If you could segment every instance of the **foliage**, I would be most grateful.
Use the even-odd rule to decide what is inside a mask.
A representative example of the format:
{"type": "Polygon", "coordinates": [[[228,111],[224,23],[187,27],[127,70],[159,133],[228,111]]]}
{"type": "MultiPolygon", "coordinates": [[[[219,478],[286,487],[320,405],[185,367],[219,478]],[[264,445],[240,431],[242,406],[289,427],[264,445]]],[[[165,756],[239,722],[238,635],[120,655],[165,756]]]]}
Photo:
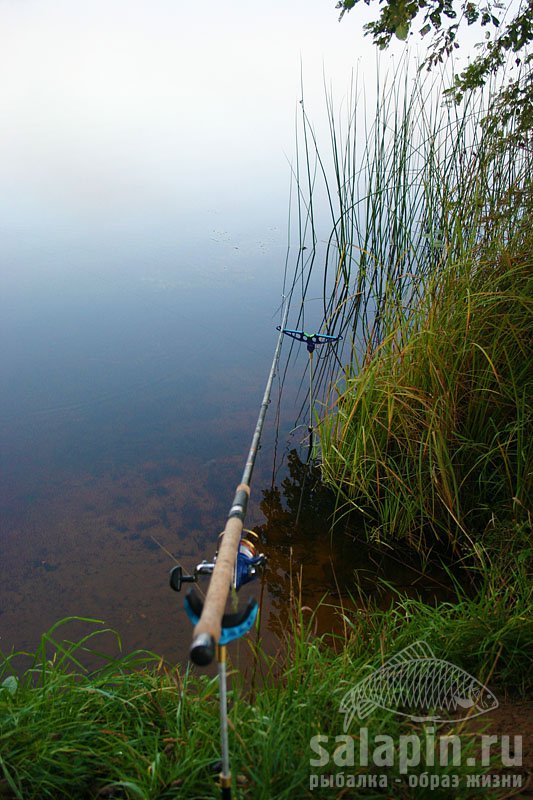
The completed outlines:
{"type": "Polygon", "coordinates": [[[494,101],[484,122],[489,131],[497,131],[503,137],[510,136],[518,143],[525,147],[531,147],[531,133],[533,126],[533,55],[527,52],[527,47],[533,38],[533,0],[529,0],[517,15],[495,39],[487,42],[484,51],[469,64],[461,74],[455,76],[453,86],[447,90],[447,95],[453,98],[455,102],[461,102],[465,92],[483,87],[491,76],[504,73],[509,54],[513,56],[515,70],[519,75],[503,84],[494,101]],[[506,130],[511,124],[511,131],[506,130]]]}
{"type": "Polygon", "coordinates": [[[316,390],[335,353],[337,366],[353,356],[341,349],[354,343],[360,356],[383,338],[386,315],[395,299],[398,305],[412,305],[425,293],[424,280],[438,273],[446,262],[456,261],[474,250],[482,241],[508,241],[529,212],[525,205],[530,201],[530,154],[517,146],[501,147],[497,139],[482,131],[480,124],[487,110],[480,98],[467,97],[460,107],[444,107],[441,102],[445,78],[433,81],[418,71],[413,81],[408,63],[401,62],[391,78],[378,76],[376,108],[360,107],[361,87],[356,79],[350,89],[345,114],[337,116],[332,95],[326,98],[330,140],[319,141],[303,104],[301,142],[295,177],[298,186],[299,252],[294,274],[303,286],[302,311],[297,324],[303,324],[307,301],[321,289],[325,332],[343,335],[343,343],[328,350],[322,362],[318,355],[316,390]]]}
{"type": "MultiPolygon", "coordinates": [[[[429,47],[425,63],[430,69],[459,47],[458,33],[463,20],[469,26],[479,22],[485,32],[485,41],[477,46],[482,48],[475,59],[459,74],[454,76],[453,84],[446,93],[458,104],[466,92],[485,86],[492,76],[499,74],[503,79],[510,55],[512,59],[511,69],[519,68],[517,76],[504,83],[487,118],[487,124],[504,132],[506,124],[515,116],[519,119],[518,134],[523,145],[530,144],[533,100],[532,55],[527,52],[533,37],[533,0],[522,0],[511,20],[502,26],[503,19],[512,7],[510,3],[486,1],[482,6],[469,0],[388,0],[380,3],[379,18],[365,25],[366,33],[372,35],[374,43],[382,49],[388,46],[393,35],[404,41],[417,20],[422,26],[419,30],[421,37],[433,32],[433,41],[429,47]]],[[[355,7],[359,0],[340,0],[337,4],[342,16],[355,7]]],[[[376,0],[364,0],[369,5],[376,0]]]]}
{"type": "MultiPolygon", "coordinates": [[[[382,49],[388,46],[393,35],[402,40],[406,39],[413,24],[417,21],[423,25],[419,31],[422,38],[432,32],[435,37],[428,59],[433,64],[441,62],[444,55],[450,55],[459,45],[457,39],[460,26],[463,21],[469,26],[478,23],[486,29],[486,37],[490,38],[491,28],[499,30],[501,22],[501,11],[505,11],[511,3],[495,2],[488,0],[482,6],[469,0],[387,0],[381,5],[378,19],[365,25],[365,32],[372,35],[374,43],[382,49]]],[[[531,0],[522,3],[515,18],[498,35],[498,46],[504,50],[512,49],[514,53],[521,49],[532,39],[531,22],[531,0]]],[[[340,19],[355,7],[360,0],[339,0],[336,7],[341,10],[340,19]]],[[[364,0],[369,5],[377,0],[364,0]]]]}

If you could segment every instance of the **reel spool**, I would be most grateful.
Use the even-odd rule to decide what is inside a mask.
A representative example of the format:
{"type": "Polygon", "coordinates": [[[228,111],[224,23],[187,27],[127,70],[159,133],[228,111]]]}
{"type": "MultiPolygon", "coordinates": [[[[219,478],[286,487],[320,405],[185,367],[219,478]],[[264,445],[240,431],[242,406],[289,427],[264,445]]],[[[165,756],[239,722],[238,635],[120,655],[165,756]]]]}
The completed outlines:
{"type": "Polygon", "coordinates": [[[265,564],[266,560],[266,556],[258,552],[256,544],[260,542],[257,534],[250,530],[244,530],[249,538],[242,538],[239,545],[234,573],[233,586],[237,591],[243,585],[253,580],[257,575],[257,570],[265,564]],[[256,539],[256,542],[250,541],[250,538],[256,539]]]}
{"type": "MultiPolygon", "coordinates": [[[[253,530],[244,529],[247,538],[241,538],[237,554],[232,583],[232,587],[238,591],[241,586],[257,578],[258,571],[266,562],[266,556],[258,551],[259,537],[253,530]]],[[[180,591],[183,583],[196,583],[200,575],[211,575],[215,567],[216,559],[216,554],[213,562],[203,561],[196,566],[192,575],[184,575],[182,565],[177,565],[170,571],[170,587],[175,591],[180,591]]]]}

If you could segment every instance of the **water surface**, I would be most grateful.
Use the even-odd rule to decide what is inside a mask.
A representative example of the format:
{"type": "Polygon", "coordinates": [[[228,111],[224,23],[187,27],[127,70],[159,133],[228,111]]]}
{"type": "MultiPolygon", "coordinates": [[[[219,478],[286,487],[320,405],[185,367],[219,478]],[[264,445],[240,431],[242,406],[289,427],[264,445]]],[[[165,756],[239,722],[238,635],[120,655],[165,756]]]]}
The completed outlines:
{"type": "MultiPolygon", "coordinates": [[[[4,255],[0,413],[2,574],[0,632],[2,649],[34,647],[41,632],[63,616],[79,615],[100,618],[120,632],[126,647],[147,647],[177,658],[183,653],[184,615],[166,586],[168,571],[177,556],[189,568],[203,558],[210,558],[248,448],[273,351],[282,277],[283,253],[277,230],[265,231],[263,238],[239,237],[213,227],[200,243],[193,236],[163,248],[101,247],[87,253],[74,235],[71,248],[56,239],[42,255],[27,241],[4,255]]],[[[262,453],[257,480],[270,474],[262,453]]]]}
{"type": "MultiPolygon", "coordinates": [[[[182,663],[186,659],[192,630],[183,610],[183,599],[168,589],[168,570],[178,562],[189,572],[203,559],[211,560],[248,452],[276,342],[285,258],[284,225],[258,228],[249,222],[243,234],[227,223],[199,230],[156,228],[137,238],[135,228],[111,233],[54,227],[29,229],[18,238],[14,227],[7,229],[3,256],[0,373],[1,528],[0,649],[36,649],[41,633],[62,618],[76,616],[100,619],[119,633],[124,649],[145,648],[182,663]]],[[[295,347],[288,371],[280,370],[254,475],[247,525],[256,529],[268,559],[263,596],[262,635],[267,648],[274,651],[297,599],[312,613],[320,605],[316,630],[336,630],[345,623],[331,605],[357,606],[363,592],[375,594],[377,574],[403,587],[417,585],[417,574],[355,542],[358,527],[342,525],[329,535],[332,500],[302,464],[307,455],[305,424],[290,433],[305,402],[307,353],[295,347]]],[[[321,303],[310,303],[306,313],[307,326],[320,325],[321,303]]],[[[259,583],[242,591],[260,596],[259,583]]]]}

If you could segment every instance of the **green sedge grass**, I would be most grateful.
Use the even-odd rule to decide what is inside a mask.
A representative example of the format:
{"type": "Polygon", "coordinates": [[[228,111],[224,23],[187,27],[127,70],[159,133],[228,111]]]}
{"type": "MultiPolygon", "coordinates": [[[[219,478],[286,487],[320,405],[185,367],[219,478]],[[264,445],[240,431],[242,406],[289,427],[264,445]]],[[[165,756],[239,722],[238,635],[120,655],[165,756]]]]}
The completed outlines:
{"type": "Polygon", "coordinates": [[[528,501],[532,495],[533,449],[525,434],[532,422],[531,390],[532,363],[529,332],[533,302],[529,249],[506,251],[490,262],[466,265],[441,272],[412,316],[395,321],[390,332],[363,364],[357,358],[343,377],[343,386],[320,425],[324,477],[336,486],[341,500],[364,508],[373,522],[376,537],[409,539],[419,549],[435,539],[448,538],[455,548],[469,545],[495,518],[514,520],[528,519],[528,501]]]}
{"type": "MultiPolygon", "coordinates": [[[[82,666],[87,655],[98,656],[97,640],[104,630],[95,621],[90,636],[75,642],[62,639],[74,620],[63,620],[45,636],[35,655],[10,654],[0,664],[0,790],[4,799],[72,798],[214,798],[219,796],[214,765],[219,758],[218,693],[216,680],[183,667],[166,666],[153,652],[101,657],[104,665],[90,673],[82,666]]],[[[332,760],[320,767],[310,760],[318,758],[310,743],[313,736],[326,736],[330,755],[335,751],[335,737],[343,733],[339,703],[346,692],[395,653],[416,641],[425,641],[438,656],[464,668],[499,692],[526,693],[530,684],[531,633],[531,592],[524,561],[515,563],[517,578],[513,589],[506,580],[505,568],[487,564],[482,570],[479,593],[468,597],[458,582],[456,601],[434,605],[398,595],[387,610],[369,604],[352,613],[340,608],[337,612],[344,617],[345,636],[317,635],[314,615],[295,603],[276,657],[269,656],[251,642],[264,667],[262,683],[253,692],[230,663],[229,674],[230,747],[235,798],[279,799],[346,796],[340,791],[310,789],[310,775],[340,771],[332,760]]],[[[371,736],[386,734],[396,740],[403,734],[423,731],[387,712],[376,708],[364,723],[371,736]]],[[[438,765],[431,771],[440,774],[469,774],[465,759],[476,751],[475,737],[462,737],[463,767],[438,765]]],[[[393,783],[401,776],[397,762],[388,769],[391,797],[405,797],[405,785],[393,783]]],[[[349,772],[363,776],[369,769],[356,760],[349,772]]],[[[360,731],[354,722],[353,741],[357,746],[360,731]]],[[[439,797],[427,789],[416,796],[439,797]]],[[[382,796],[369,788],[362,796],[382,796]]],[[[477,796],[466,790],[456,796],[477,796]]]]}

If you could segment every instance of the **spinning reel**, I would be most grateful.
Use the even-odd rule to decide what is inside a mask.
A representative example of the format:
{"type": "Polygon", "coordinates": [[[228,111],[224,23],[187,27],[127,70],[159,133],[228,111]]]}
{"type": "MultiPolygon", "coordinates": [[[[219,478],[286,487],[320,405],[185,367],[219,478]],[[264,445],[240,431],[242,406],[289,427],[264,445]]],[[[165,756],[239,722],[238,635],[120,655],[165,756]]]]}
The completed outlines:
{"type": "MultiPolygon", "coordinates": [[[[256,533],[250,530],[246,530],[247,538],[242,538],[239,545],[231,586],[236,592],[243,585],[255,579],[266,562],[266,556],[262,553],[258,553],[257,546],[259,539],[256,533]]],[[[245,608],[232,614],[225,614],[222,619],[222,632],[218,644],[222,646],[240,637],[250,630],[255,621],[258,611],[258,603],[251,598],[245,608]]],[[[196,583],[200,576],[213,574],[216,562],[216,554],[213,562],[203,561],[196,566],[192,575],[184,575],[181,565],[175,566],[170,573],[170,587],[175,591],[181,591],[183,583],[196,583]]],[[[196,625],[202,613],[203,607],[203,600],[191,589],[185,597],[185,610],[191,622],[196,625]]]]}

